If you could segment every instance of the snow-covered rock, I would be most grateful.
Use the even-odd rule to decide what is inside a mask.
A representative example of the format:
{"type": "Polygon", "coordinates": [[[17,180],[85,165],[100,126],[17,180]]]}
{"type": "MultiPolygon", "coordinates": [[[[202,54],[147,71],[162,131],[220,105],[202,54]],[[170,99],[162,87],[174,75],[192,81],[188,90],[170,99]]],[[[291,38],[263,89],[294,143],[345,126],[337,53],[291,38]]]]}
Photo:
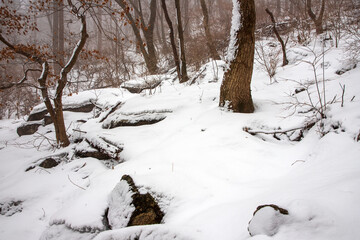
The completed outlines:
{"type": "Polygon", "coordinates": [[[254,213],[253,217],[249,223],[248,230],[250,235],[253,236],[263,234],[263,235],[272,236],[276,234],[281,226],[287,222],[289,218],[288,215],[288,211],[275,205],[263,205],[258,207],[254,213]]]}

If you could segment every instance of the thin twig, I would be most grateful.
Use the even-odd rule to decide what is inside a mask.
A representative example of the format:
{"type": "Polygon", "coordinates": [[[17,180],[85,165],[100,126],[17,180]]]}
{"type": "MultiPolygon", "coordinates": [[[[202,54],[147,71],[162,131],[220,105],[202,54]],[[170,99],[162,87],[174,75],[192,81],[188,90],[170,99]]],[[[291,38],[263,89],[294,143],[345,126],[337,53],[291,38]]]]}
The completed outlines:
{"type": "Polygon", "coordinates": [[[68,174],[68,178],[71,183],[77,187],[83,190],[87,190],[86,189],[76,184],[71,180],[69,175],[68,174]]]}

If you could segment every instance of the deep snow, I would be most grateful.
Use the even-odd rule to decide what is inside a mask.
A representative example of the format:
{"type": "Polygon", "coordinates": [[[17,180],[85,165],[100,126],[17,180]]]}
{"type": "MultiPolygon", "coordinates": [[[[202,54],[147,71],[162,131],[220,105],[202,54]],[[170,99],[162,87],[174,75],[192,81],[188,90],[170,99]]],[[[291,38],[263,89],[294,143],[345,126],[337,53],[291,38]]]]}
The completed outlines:
{"type": "MultiPolygon", "coordinates": [[[[323,129],[319,122],[305,134],[301,142],[292,142],[286,139],[277,140],[270,135],[251,135],[243,130],[244,127],[267,130],[286,129],[302,126],[314,116],[313,112],[299,113],[309,109],[305,106],[295,110],[288,104],[296,99],[291,96],[299,85],[315,79],[311,67],[306,61],[312,61],[315,57],[308,49],[321,52],[321,42],[310,43],[309,48],[295,46],[288,50],[290,63],[287,67],[279,67],[276,77],[278,82],[270,85],[268,78],[259,66],[255,67],[252,83],[252,92],[256,110],[254,114],[240,114],[227,111],[218,107],[220,82],[213,79],[222,79],[224,62],[210,63],[195,84],[190,86],[173,83],[167,75],[162,86],[154,93],[131,94],[122,89],[107,89],[83,92],[71,97],[65,97],[65,102],[82,102],[90,98],[103,108],[104,113],[94,119],[95,113],[65,113],[66,122],[74,136],[92,138],[103,137],[124,147],[120,155],[123,162],[112,169],[105,166],[102,162],[92,158],[77,159],[72,157],[75,143],[65,149],[54,149],[39,135],[17,137],[16,128],[24,121],[16,120],[0,120],[0,207],[13,201],[23,201],[18,207],[19,211],[10,216],[0,214],[0,239],[126,239],[138,235],[142,239],[196,239],[203,240],[270,239],[267,235],[248,236],[247,226],[257,205],[275,204],[288,210],[290,219],[280,226],[276,234],[271,239],[335,239],[360,239],[360,209],[358,205],[360,201],[360,143],[356,141],[360,128],[360,68],[355,68],[340,76],[334,73],[343,67],[346,56],[342,49],[331,48],[325,55],[326,97],[329,102],[335,97],[336,101],[328,105],[323,129]],[[103,216],[109,204],[116,204],[116,188],[123,174],[129,174],[143,191],[149,191],[158,199],[165,215],[162,225],[122,228],[104,232],[103,216]],[[123,104],[118,112],[125,114],[166,110],[166,119],[153,125],[104,129],[100,120],[107,110],[121,100],[123,104]],[[24,171],[39,159],[63,152],[69,152],[70,159],[51,169],[45,170],[38,167],[28,172],[24,171]],[[341,89],[339,84],[345,85],[344,107],[341,107],[341,89]],[[89,120],[84,124],[76,123],[79,118],[89,120]],[[329,132],[323,136],[318,132],[323,130],[329,132]]],[[[40,133],[53,138],[50,125],[38,128],[40,133]]],[[[299,103],[308,101],[307,92],[296,94],[299,103]]],[[[316,104],[315,84],[309,88],[312,99],[316,104]]],[[[317,66],[320,80],[322,71],[320,62],[317,66]]],[[[120,220],[115,224],[120,227],[124,225],[120,220]]]]}

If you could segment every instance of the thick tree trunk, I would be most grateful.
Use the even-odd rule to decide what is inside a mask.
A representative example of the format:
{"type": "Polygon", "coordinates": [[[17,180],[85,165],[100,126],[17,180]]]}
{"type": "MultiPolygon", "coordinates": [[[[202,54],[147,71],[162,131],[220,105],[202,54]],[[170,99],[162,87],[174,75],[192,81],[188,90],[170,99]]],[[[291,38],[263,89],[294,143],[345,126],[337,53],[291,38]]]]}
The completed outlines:
{"type": "Polygon", "coordinates": [[[240,10],[239,14],[241,26],[236,32],[236,43],[237,49],[230,63],[229,69],[225,74],[221,87],[220,96],[220,107],[226,107],[234,112],[251,113],[254,111],[254,107],[251,95],[251,91],[250,87],[253,69],[255,44],[255,31],[256,17],[254,0],[237,0],[237,2],[240,6],[240,10]]]}
{"type": "Polygon", "coordinates": [[[311,18],[315,25],[316,30],[316,34],[322,34],[324,30],[322,24],[325,7],[325,0],[322,0],[321,4],[321,8],[318,16],[317,18],[315,14],[312,10],[312,1],[310,0],[306,0],[306,6],[307,12],[310,18],[311,18]]]}
{"type": "MultiPolygon", "coordinates": [[[[154,45],[154,32],[156,17],[157,7],[156,0],[151,0],[150,5],[150,18],[146,28],[142,28],[143,30],[144,36],[146,40],[147,50],[148,48],[148,54],[150,59],[150,63],[152,70],[153,73],[157,73],[157,60],[156,51],[154,45]]],[[[140,19],[143,19],[142,15],[140,19]]]]}
{"type": "Polygon", "coordinates": [[[163,0],[161,1],[163,12],[164,12],[164,16],[169,28],[169,33],[173,55],[179,81],[180,81],[181,77],[180,70],[180,63],[178,54],[175,41],[173,26],[167,10],[166,4],[165,0],[163,0]]]}
{"type": "Polygon", "coordinates": [[[205,1],[206,0],[200,0],[202,10],[204,18],[204,27],[207,44],[210,54],[211,58],[215,60],[219,60],[221,59],[218,53],[217,52],[211,35],[209,23],[209,17],[207,7],[205,1]]]}
{"type": "Polygon", "coordinates": [[[276,22],[272,12],[267,8],[265,10],[268,14],[270,17],[273,24],[273,30],[277,38],[280,43],[282,48],[283,58],[283,62],[282,66],[286,66],[289,63],[287,58],[286,51],[286,47],[284,42],[277,30],[276,26],[276,22]]]}
{"type": "Polygon", "coordinates": [[[181,11],[180,0],[175,0],[175,5],[177,14],[178,26],[178,30],[180,45],[180,53],[181,67],[180,65],[181,76],[180,83],[183,83],[188,81],[189,79],[187,74],[187,70],[185,52],[185,45],[184,40],[182,23],[181,16],[181,11]]]}

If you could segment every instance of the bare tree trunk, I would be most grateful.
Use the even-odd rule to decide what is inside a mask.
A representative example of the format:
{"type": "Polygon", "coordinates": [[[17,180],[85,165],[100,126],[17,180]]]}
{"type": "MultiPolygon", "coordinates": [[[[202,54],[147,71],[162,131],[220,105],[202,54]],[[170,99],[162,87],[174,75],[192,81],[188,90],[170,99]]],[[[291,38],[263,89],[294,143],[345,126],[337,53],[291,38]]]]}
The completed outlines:
{"type": "Polygon", "coordinates": [[[54,74],[57,75],[60,73],[60,66],[58,62],[56,61],[59,61],[59,18],[59,8],[60,10],[59,3],[56,1],[54,1],[53,3],[53,7],[52,26],[52,30],[53,28],[52,35],[52,46],[53,54],[55,58],[54,65],[53,63],[54,74]]]}
{"type": "MultiPolygon", "coordinates": [[[[67,0],[67,1],[72,13],[78,17],[81,21],[81,38],[76,45],[70,58],[67,62],[61,69],[60,73],[60,77],[57,84],[54,101],[54,107],[51,103],[48,91],[48,83],[47,81],[50,71],[48,60],[45,55],[31,49],[18,48],[10,43],[0,34],[0,41],[16,53],[41,66],[41,73],[38,79],[39,86],[44,103],[53,121],[54,125],[57,144],[62,147],[67,147],[70,143],[66,131],[63,114],[62,99],[63,91],[67,83],[67,75],[74,66],[85,44],[88,37],[86,25],[86,17],[73,5],[71,0],[67,0]]],[[[27,80],[27,73],[30,71],[39,71],[39,69],[29,69],[25,71],[25,76],[19,83],[11,84],[10,87],[21,84],[27,80]]],[[[55,25],[53,22],[53,29],[55,29],[55,25]]],[[[8,86],[4,87],[8,89],[8,86]]]]}
{"type": "Polygon", "coordinates": [[[102,29],[101,31],[102,27],[102,8],[98,8],[97,14],[98,22],[99,25],[97,29],[97,49],[101,55],[102,51],[102,29]]]}
{"type": "Polygon", "coordinates": [[[273,30],[277,38],[281,45],[283,54],[283,62],[282,66],[286,66],[289,63],[286,54],[286,47],[284,42],[277,30],[276,26],[276,22],[272,12],[267,8],[265,10],[268,14],[270,17],[273,24],[273,30]]]}
{"type": "Polygon", "coordinates": [[[181,11],[180,0],[175,0],[175,5],[177,14],[178,28],[179,37],[180,45],[180,51],[181,57],[180,55],[181,64],[180,69],[181,73],[181,77],[180,82],[181,83],[187,82],[189,79],[187,73],[186,61],[185,52],[185,45],[184,40],[182,23],[181,16],[181,11]]]}
{"type": "MultiPolygon", "coordinates": [[[[165,54],[169,53],[169,50],[168,45],[166,41],[165,29],[164,22],[164,12],[162,11],[161,10],[159,16],[160,26],[157,27],[160,27],[161,37],[161,39],[163,47],[163,51],[165,54]]],[[[163,2],[159,3],[162,4],[162,3],[163,2]]]]}
{"type": "Polygon", "coordinates": [[[129,21],[135,36],[139,48],[144,58],[147,68],[151,74],[155,74],[158,72],[157,59],[153,39],[154,24],[156,19],[156,0],[151,0],[150,7],[151,10],[150,15],[149,23],[145,24],[141,11],[138,6],[132,5],[136,13],[140,15],[141,24],[143,25],[143,33],[146,40],[146,45],[141,36],[141,34],[132,15],[130,11],[130,7],[125,1],[121,0],[115,0],[118,4],[123,10],[126,16],[129,21]],[[145,46],[148,46],[146,51],[145,46]]]}
{"type": "Polygon", "coordinates": [[[228,70],[224,76],[220,91],[220,98],[219,107],[226,107],[234,112],[251,113],[254,111],[254,107],[251,95],[251,91],[250,87],[253,69],[255,44],[255,34],[256,16],[254,0],[237,0],[237,3],[240,7],[239,14],[241,26],[236,31],[236,43],[233,45],[236,46],[236,50],[232,59],[228,70]]]}
{"type": "Polygon", "coordinates": [[[289,10],[289,0],[284,0],[285,4],[284,2],[284,10],[287,14],[289,10]]]}
{"type": "Polygon", "coordinates": [[[65,52],[64,27],[64,6],[63,1],[60,1],[59,4],[59,37],[58,43],[59,41],[59,60],[58,58],[61,67],[63,67],[65,62],[65,52]]]}
{"type": "Polygon", "coordinates": [[[281,10],[281,0],[276,0],[276,10],[278,15],[280,16],[282,11],[281,10]]]}
{"type": "Polygon", "coordinates": [[[306,0],[306,6],[307,12],[310,17],[314,23],[315,25],[316,30],[316,34],[320,34],[323,33],[324,30],[323,29],[322,23],[325,7],[325,0],[322,0],[321,4],[321,8],[318,17],[316,17],[316,16],[312,10],[312,1],[310,0],[306,0]]]}
{"type": "Polygon", "coordinates": [[[183,16],[183,27],[184,38],[186,39],[188,37],[189,33],[189,20],[190,22],[189,15],[189,6],[191,2],[188,1],[190,0],[183,0],[182,5],[182,12],[184,13],[183,16]]]}
{"type": "Polygon", "coordinates": [[[175,41],[174,32],[171,20],[168,13],[165,0],[162,0],[161,3],[162,3],[162,7],[164,14],[165,19],[169,27],[170,31],[169,33],[173,55],[179,81],[180,81],[181,77],[180,70],[180,62],[177,50],[175,41]]]}
{"type": "Polygon", "coordinates": [[[219,60],[221,59],[215,48],[210,31],[209,20],[208,12],[205,0],[200,0],[202,10],[204,17],[204,26],[207,43],[207,45],[209,49],[211,58],[215,60],[219,60]]]}

